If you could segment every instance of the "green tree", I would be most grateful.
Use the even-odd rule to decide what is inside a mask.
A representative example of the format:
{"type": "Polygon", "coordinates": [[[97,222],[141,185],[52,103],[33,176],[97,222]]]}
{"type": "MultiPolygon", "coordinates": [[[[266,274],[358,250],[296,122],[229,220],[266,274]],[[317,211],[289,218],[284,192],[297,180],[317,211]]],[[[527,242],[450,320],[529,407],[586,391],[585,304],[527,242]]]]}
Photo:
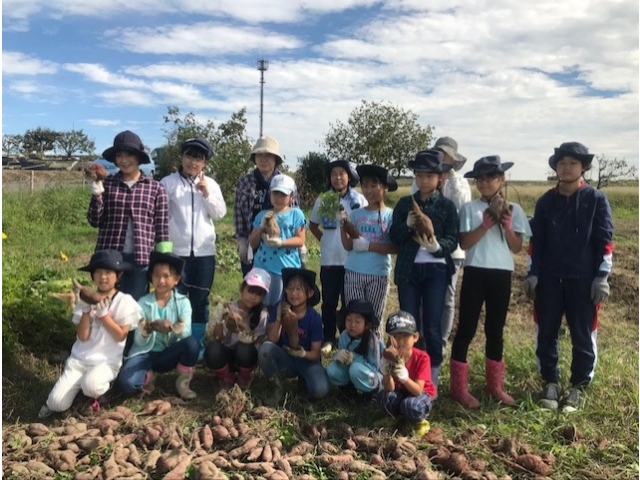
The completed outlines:
{"type": "Polygon", "coordinates": [[[326,154],[314,152],[309,152],[306,156],[298,158],[298,169],[296,172],[296,182],[300,202],[304,209],[312,207],[318,195],[328,189],[328,181],[326,173],[326,169],[329,162],[329,158],[326,154]]]}
{"type": "Polygon", "coordinates": [[[26,131],[23,136],[23,145],[25,150],[30,153],[30,152],[35,151],[39,159],[43,159],[45,151],[53,150],[60,133],[48,128],[37,127],[36,129],[26,131]]]}
{"type": "Polygon", "coordinates": [[[13,155],[18,155],[22,152],[23,139],[22,135],[4,134],[2,140],[2,149],[5,154],[9,157],[13,155]]]}
{"type": "Polygon", "coordinates": [[[388,102],[370,102],[363,100],[361,106],[353,110],[350,114],[346,124],[339,120],[332,124],[322,143],[326,147],[328,156],[332,159],[347,159],[358,164],[371,163],[386,167],[396,176],[400,175],[403,170],[407,168],[407,164],[419,150],[427,148],[432,139],[433,128],[428,125],[424,127],[418,123],[418,115],[409,110],[405,110],[388,102]]]}
{"type": "Polygon", "coordinates": [[[68,159],[75,153],[85,153],[89,155],[93,154],[95,150],[95,145],[94,141],[89,139],[87,135],[81,130],[73,130],[60,132],[55,144],[55,148],[63,152],[68,159]]]}

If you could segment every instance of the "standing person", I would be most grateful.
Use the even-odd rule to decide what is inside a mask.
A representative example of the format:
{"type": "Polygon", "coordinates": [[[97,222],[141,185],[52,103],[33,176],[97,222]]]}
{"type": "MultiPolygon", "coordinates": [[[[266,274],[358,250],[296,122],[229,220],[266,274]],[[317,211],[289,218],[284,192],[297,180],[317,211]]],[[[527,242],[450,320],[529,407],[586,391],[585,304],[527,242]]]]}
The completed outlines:
{"type": "Polygon", "coordinates": [[[514,269],[512,254],[522,251],[523,237],[529,237],[531,233],[527,217],[519,205],[510,203],[508,208],[496,212],[490,208],[490,204],[496,204],[505,180],[504,172],[513,166],[513,162],[502,162],[498,155],[484,157],[475,162],[473,170],[464,175],[468,178],[474,178],[481,197],[462,206],[459,217],[459,241],[462,248],[467,250],[461,292],[458,329],[453,342],[450,364],[450,394],[452,399],[469,408],[479,408],[479,401],[468,392],[468,379],[469,365],[467,361],[468,348],[475,335],[482,306],[485,305],[485,322],[486,390],[496,400],[507,405],[515,405],[515,400],[503,390],[506,368],[503,358],[503,332],[510,300],[512,273],[514,269]]]}
{"type": "Polygon", "coordinates": [[[391,242],[389,234],[393,210],[385,205],[384,196],[387,191],[393,192],[398,188],[397,183],[384,167],[373,165],[358,165],[357,172],[360,177],[364,196],[368,203],[366,207],[353,210],[348,216],[349,221],[354,224],[358,231],[358,237],[349,235],[344,227],[346,212],[342,212],[341,229],[341,241],[348,253],[345,265],[345,299],[347,303],[355,299],[366,299],[372,304],[377,318],[383,318],[389,287],[389,277],[391,269],[391,254],[397,252],[397,247],[391,242]]]}
{"type": "Polygon", "coordinates": [[[563,313],[566,317],[571,336],[572,352],[570,387],[562,403],[564,412],[573,412],[581,408],[584,402],[583,390],[593,379],[597,358],[598,313],[602,302],[608,298],[610,291],[608,280],[611,270],[614,245],[612,241],[613,229],[611,208],[604,192],[593,188],[584,181],[584,172],[590,169],[593,156],[585,146],[577,142],[567,142],[560,145],[549,159],[549,165],[557,173],[558,185],[538,199],[531,224],[532,236],[529,247],[530,266],[524,285],[525,293],[534,300],[534,316],[537,326],[537,341],[536,354],[541,375],[546,384],[540,403],[543,408],[558,409],[561,393],[558,363],[558,336],[563,313]]]}
{"type": "Polygon", "coordinates": [[[268,319],[268,309],[263,305],[263,300],[269,290],[271,278],[268,272],[259,268],[253,268],[244,278],[240,288],[240,298],[232,303],[226,308],[221,303],[207,325],[206,335],[208,344],[205,350],[204,359],[205,364],[219,379],[222,389],[230,389],[236,382],[242,390],[248,389],[253,379],[253,373],[258,363],[258,349],[266,337],[266,327],[268,319]],[[231,312],[238,315],[231,319],[231,312]],[[228,321],[222,320],[226,313],[228,321]],[[246,329],[240,329],[240,324],[246,327],[246,329]],[[228,307],[229,313],[224,312],[228,307]]]}
{"type": "Polygon", "coordinates": [[[177,288],[180,293],[188,296],[192,309],[192,333],[200,345],[200,357],[204,351],[203,342],[206,325],[209,319],[209,294],[214,281],[216,246],[216,233],[213,221],[222,219],[227,210],[220,187],[215,180],[205,175],[203,170],[207,161],[214,155],[210,144],[204,137],[189,138],[180,145],[181,165],[178,171],[163,178],[160,182],[166,190],[169,201],[169,237],[173,244],[173,252],[185,260],[184,276],[177,288]]]}
{"type": "Polygon", "coordinates": [[[269,272],[271,279],[269,292],[265,298],[264,302],[266,306],[271,307],[282,297],[282,268],[301,268],[299,249],[304,244],[306,236],[306,221],[303,211],[296,207],[291,207],[291,199],[295,189],[295,183],[293,179],[286,175],[281,174],[273,177],[270,186],[270,202],[274,207],[270,210],[263,210],[256,216],[249,239],[250,246],[255,252],[254,265],[269,272]],[[270,232],[274,220],[277,225],[277,236],[270,232]],[[271,220],[268,215],[272,215],[271,220]]]}
{"type": "Polygon", "coordinates": [[[144,147],[139,136],[131,131],[124,131],[115,136],[113,146],[105,150],[102,155],[107,160],[114,163],[121,170],[117,173],[107,177],[104,181],[88,178],[90,190],[92,195],[87,215],[90,225],[99,229],[96,250],[114,249],[121,252],[125,261],[135,266],[131,271],[123,274],[120,285],[121,291],[130,294],[137,300],[149,291],[146,273],[150,254],[155,244],[169,240],[168,213],[168,202],[166,192],[160,183],[150,178],[140,171],[140,164],[150,163],[150,158],[144,147]]]}
{"type": "MultiPolygon", "coordinates": [[[[246,275],[253,265],[253,259],[254,253],[249,244],[249,238],[254,220],[260,211],[272,208],[269,186],[272,178],[282,173],[278,168],[283,164],[283,159],[280,153],[279,143],[274,137],[262,136],[256,142],[251,153],[250,158],[256,167],[252,172],[240,178],[237,184],[234,206],[234,214],[235,237],[238,243],[238,251],[241,264],[242,276],[246,275]]],[[[293,192],[290,206],[298,207],[297,193],[293,192]]]]}
{"type": "MultiPolygon", "coordinates": [[[[341,299],[343,304],[339,312],[343,312],[345,306],[344,297],[344,269],[347,253],[341,242],[340,231],[334,211],[331,215],[323,214],[322,209],[323,195],[316,199],[310,218],[309,228],[311,232],[320,242],[320,277],[322,292],[322,312],[324,341],[322,349],[323,353],[329,353],[336,342],[336,328],[343,330],[345,325],[337,325],[338,304],[341,299]]],[[[368,203],[364,196],[355,190],[359,177],[353,165],[344,159],[327,163],[327,175],[329,179],[329,191],[338,195],[339,203],[347,214],[358,208],[365,207],[368,203]]]]}
{"type": "Polygon", "coordinates": [[[172,253],[162,253],[154,250],[151,254],[148,274],[155,291],[142,297],[139,302],[143,312],[143,318],[135,331],[133,346],[127,356],[118,379],[121,390],[125,393],[130,394],[141,392],[146,394],[153,392],[156,374],[178,370],[175,385],[179,396],[185,399],[194,399],[198,395],[190,389],[190,382],[194,374],[198,358],[199,346],[197,341],[191,333],[191,306],[187,297],[177,292],[176,287],[180,281],[185,262],[182,258],[172,253]]]}
{"type": "Polygon", "coordinates": [[[49,417],[53,412],[62,412],[70,408],[76,395],[81,391],[87,396],[94,399],[92,407],[99,411],[101,397],[110,389],[111,383],[117,376],[122,364],[122,356],[128,332],[131,327],[137,325],[141,315],[141,309],[133,297],[118,290],[117,284],[124,272],[130,270],[133,266],[123,261],[121,252],[113,250],[102,250],[93,254],[88,265],[79,269],[90,273],[99,295],[103,297],[97,305],[90,305],[83,300],[77,291],[72,321],[76,327],[77,338],[73,345],[61,376],[54,386],[46,402],[42,407],[38,415],[42,419],[49,417]]]}
{"type": "Polygon", "coordinates": [[[408,167],[414,171],[418,191],[413,195],[402,197],[395,206],[390,234],[390,238],[398,247],[398,256],[394,271],[394,280],[397,286],[400,308],[418,319],[418,331],[424,339],[426,350],[429,355],[431,363],[431,379],[436,388],[443,355],[443,335],[441,329],[442,314],[446,293],[454,271],[454,265],[450,254],[457,248],[458,216],[454,203],[441,194],[442,181],[447,172],[452,169],[452,165],[443,163],[444,157],[443,152],[433,149],[418,152],[413,161],[408,162],[408,167]]]}

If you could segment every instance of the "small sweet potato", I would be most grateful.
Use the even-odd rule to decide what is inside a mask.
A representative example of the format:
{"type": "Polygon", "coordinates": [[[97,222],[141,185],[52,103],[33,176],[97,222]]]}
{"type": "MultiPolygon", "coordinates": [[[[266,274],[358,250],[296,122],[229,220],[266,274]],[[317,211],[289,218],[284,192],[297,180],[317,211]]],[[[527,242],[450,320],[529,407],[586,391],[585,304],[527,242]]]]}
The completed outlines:
{"type": "Polygon", "coordinates": [[[158,399],[160,400],[154,400],[147,403],[144,408],[140,413],[140,415],[149,415],[154,414],[157,416],[163,415],[169,412],[171,408],[171,403],[167,402],[169,401],[158,399]]]}
{"type": "Polygon", "coordinates": [[[515,460],[517,464],[532,472],[543,476],[547,476],[552,473],[553,469],[543,461],[541,457],[537,455],[531,454],[525,454],[518,456],[515,460]]]}
{"type": "Polygon", "coordinates": [[[377,453],[381,448],[379,442],[374,438],[361,435],[357,435],[353,437],[353,439],[357,446],[357,451],[364,451],[372,453],[377,453]]]}
{"type": "Polygon", "coordinates": [[[258,446],[260,439],[255,437],[248,440],[242,445],[234,449],[229,452],[229,456],[232,458],[238,458],[242,456],[246,455],[254,448],[258,446]]]}
{"type": "Polygon", "coordinates": [[[72,280],[74,290],[77,291],[77,295],[85,302],[90,305],[96,305],[105,298],[105,296],[88,287],[82,285],[75,279],[72,280]]]}
{"type": "Polygon", "coordinates": [[[145,462],[144,469],[146,471],[156,470],[155,469],[158,461],[161,455],[162,455],[160,451],[156,450],[151,450],[145,462]]]}
{"type": "Polygon", "coordinates": [[[259,445],[250,450],[246,458],[247,462],[253,462],[257,460],[261,457],[264,447],[265,446],[259,445]]]}
{"type": "Polygon", "coordinates": [[[200,432],[200,440],[202,448],[206,450],[210,450],[213,445],[214,441],[214,436],[211,427],[206,423],[200,432]]]}
{"type": "Polygon", "coordinates": [[[286,473],[289,479],[293,474],[293,471],[291,466],[289,462],[284,458],[282,458],[275,462],[275,466],[280,470],[286,473]]]}
{"type": "Polygon", "coordinates": [[[316,461],[323,467],[327,467],[338,464],[347,464],[353,461],[353,456],[348,454],[334,455],[321,454],[316,457],[316,461]]]}
{"type": "Polygon", "coordinates": [[[186,471],[188,467],[191,462],[191,457],[185,454],[181,459],[177,465],[167,474],[163,478],[166,480],[183,480],[186,475],[186,471]]]}
{"type": "Polygon", "coordinates": [[[180,449],[167,450],[163,455],[161,455],[156,464],[156,469],[158,473],[165,474],[171,471],[180,463],[186,458],[190,461],[190,457],[187,453],[180,449]]]}
{"type": "Polygon", "coordinates": [[[273,459],[273,454],[271,444],[267,442],[264,447],[261,453],[261,457],[262,461],[267,462],[271,462],[273,459]]]}
{"type": "Polygon", "coordinates": [[[41,423],[33,423],[28,425],[26,432],[30,437],[43,436],[47,435],[49,432],[49,428],[45,425],[41,423]]]}
{"type": "Polygon", "coordinates": [[[217,441],[225,441],[229,439],[230,435],[229,431],[225,426],[221,425],[218,425],[211,428],[211,431],[216,442],[217,441]]]}
{"type": "Polygon", "coordinates": [[[98,163],[91,163],[85,170],[86,175],[92,177],[96,181],[101,181],[105,180],[108,176],[108,172],[104,166],[98,163]]]}
{"type": "Polygon", "coordinates": [[[67,449],[68,450],[54,451],[49,451],[47,455],[52,467],[56,470],[65,471],[70,471],[74,469],[76,464],[76,456],[74,452],[67,449]]]}
{"type": "Polygon", "coordinates": [[[309,452],[313,450],[313,446],[309,443],[304,441],[302,441],[292,447],[289,452],[289,455],[304,455],[309,452]]]}
{"type": "Polygon", "coordinates": [[[129,453],[127,458],[128,462],[139,468],[142,463],[142,461],[136,445],[133,443],[128,446],[129,453]]]}

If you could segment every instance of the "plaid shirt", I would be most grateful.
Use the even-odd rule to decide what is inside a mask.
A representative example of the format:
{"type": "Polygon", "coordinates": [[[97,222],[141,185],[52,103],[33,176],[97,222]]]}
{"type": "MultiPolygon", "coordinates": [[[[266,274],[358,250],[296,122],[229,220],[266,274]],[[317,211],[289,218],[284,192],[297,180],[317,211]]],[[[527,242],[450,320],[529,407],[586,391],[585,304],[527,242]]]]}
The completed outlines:
{"type": "Polygon", "coordinates": [[[122,179],[122,174],[118,172],[104,180],[104,192],[100,197],[92,196],[87,215],[90,225],[99,229],[96,247],[96,251],[106,249],[123,250],[128,222],[128,218],[132,219],[133,225],[135,264],[140,265],[147,265],[155,243],[169,240],[168,225],[168,201],[166,193],[161,184],[141,173],[139,180],[130,188],[122,179]]]}
{"type": "MultiPolygon", "coordinates": [[[[234,216],[235,238],[248,238],[251,231],[254,218],[254,205],[256,201],[256,189],[257,185],[256,174],[257,168],[254,171],[240,178],[237,184],[234,206],[234,216]]],[[[297,191],[294,191],[290,207],[299,207],[297,191]]],[[[275,169],[272,177],[282,173],[275,169]]],[[[264,203],[264,199],[257,200],[264,203]]],[[[263,204],[261,209],[266,208],[263,204]]]]}
{"type": "MultiPolygon", "coordinates": [[[[424,202],[419,197],[419,193],[415,193],[414,197],[421,209],[432,221],[436,237],[442,249],[431,255],[435,257],[445,258],[450,271],[452,267],[451,253],[456,250],[458,243],[458,216],[455,205],[452,201],[446,198],[437,191],[424,202]]],[[[390,230],[391,241],[399,247],[394,273],[394,279],[396,286],[409,282],[414,261],[420,245],[411,238],[415,232],[407,226],[406,222],[408,214],[412,209],[412,203],[411,196],[405,196],[400,199],[394,208],[392,224],[390,230]]]]}

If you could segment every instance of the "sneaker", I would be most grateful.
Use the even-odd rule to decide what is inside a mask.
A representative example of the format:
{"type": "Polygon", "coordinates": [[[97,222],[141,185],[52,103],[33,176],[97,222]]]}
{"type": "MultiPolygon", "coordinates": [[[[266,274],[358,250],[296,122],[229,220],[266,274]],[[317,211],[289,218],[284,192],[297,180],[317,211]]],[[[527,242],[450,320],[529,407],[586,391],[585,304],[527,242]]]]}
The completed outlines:
{"type": "Polygon", "coordinates": [[[416,422],[412,425],[412,431],[415,436],[417,436],[421,437],[425,435],[429,432],[430,428],[430,424],[428,420],[424,419],[416,422]]]}
{"type": "Polygon", "coordinates": [[[559,404],[560,388],[558,384],[550,382],[546,386],[542,394],[542,398],[539,402],[542,408],[550,410],[554,410],[558,409],[559,404]]]}
{"type": "Polygon", "coordinates": [[[324,343],[321,348],[321,353],[327,355],[332,352],[333,347],[332,342],[324,342],[324,343]]]}
{"type": "Polygon", "coordinates": [[[562,412],[567,413],[572,413],[582,408],[584,400],[582,390],[573,386],[569,391],[569,394],[564,398],[563,403],[562,412]]]}
{"type": "Polygon", "coordinates": [[[48,408],[46,404],[41,407],[41,408],[37,416],[41,419],[45,419],[51,416],[54,412],[48,408]]]}

